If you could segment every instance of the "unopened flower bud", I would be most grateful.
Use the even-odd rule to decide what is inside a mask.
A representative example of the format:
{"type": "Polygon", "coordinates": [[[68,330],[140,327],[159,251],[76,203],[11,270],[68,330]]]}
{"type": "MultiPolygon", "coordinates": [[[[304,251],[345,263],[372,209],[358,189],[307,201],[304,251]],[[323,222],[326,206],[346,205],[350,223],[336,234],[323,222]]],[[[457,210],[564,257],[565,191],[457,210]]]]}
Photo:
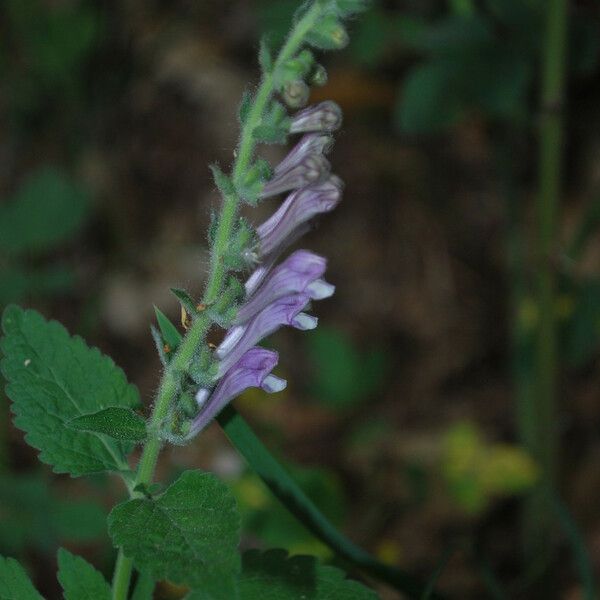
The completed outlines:
{"type": "Polygon", "coordinates": [[[299,189],[320,180],[330,172],[330,165],[326,158],[321,154],[308,154],[300,158],[296,164],[291,166],[288,170],[276,173],[264,186],[260,194],[261,199],[267,198],[287,191],[299,189]]]}
{"type": "Polygon", "coordinates": [[[334,101],[326,101],[309,107],[295,114],[291,120],[290,133],[315,132],[329,132],[337,130],[341,126],[342,120],[342,113],[340,108],[334,101]]]}
{"type": "Polygon", "coordinates": [[[298,79],[285,83],[283,91],[283,99],[290,108],[300,108],[306,106],[310,93],[310,89],[306,83],[302,80],[298,79]]]}
{"type": "Polygon", "coordinates": [[[313,72],[310,77],[310,84],[319,87],[323,86],[327,83],[328,79],[328,75],[326,70],[323,65],[317,64],[313,72]]]}

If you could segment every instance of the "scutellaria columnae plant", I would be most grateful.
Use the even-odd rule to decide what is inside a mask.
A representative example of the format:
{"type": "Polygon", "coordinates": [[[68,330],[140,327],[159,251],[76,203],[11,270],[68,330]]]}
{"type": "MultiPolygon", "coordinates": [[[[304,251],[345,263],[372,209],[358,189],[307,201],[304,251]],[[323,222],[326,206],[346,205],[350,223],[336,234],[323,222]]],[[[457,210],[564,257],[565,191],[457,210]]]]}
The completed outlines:
{"type": "MultiPolygon", "coordinates": [[[[372,576],[382,579],[415,598],[423,591],[409,576],[381,564],[334,529],[276,462],[232,407],[222,410],[248,387],[258,387],[269,393],[281,391],[287,383],[272,372],[278,361],[278,354],[257,344],[283,325],[302,330],[315,328],[318,320],[308,312],[311,302],[332,296],[334,287],[324,279],[326,259],[304,248],[286,254],[317,217],[334,209],[342,198],[342,185],[325,156],[332,146],[331,134],[341,126],[341,108],[329,101],[306,107],[310,86],[326,82],[326,70],[315,62],[314,50],[342,49],[349,41],[344,21],[366,9],[365,0],[313,0],[300,7],[290,34],[276,56],[265,41],[258,52],[263,77],[255,93],[245,93],[240,109],[241,137],[229,175],[213,164],[212,172],[223,201],[209,231],[210,269],[203,297],[198,301],[182,290],[174,289],[184,314],[184,335],[157,310],[158,327],[151,330],[165,370],[148,420],[135,411],[141,407],[138,393],[112,361],[53,321],[46,321],[34,311],[9,306],[3,316],[2,367],[17,426],[26,433],[26,440],[56,472],[78,476],[107,471],[122,477],[131,498],[115,507],[108,517],[109,533],[118,552],[112,586],[86,561],[60,549],[58,577],[67,599],[151,599],[156,582],[165,579],[186,587],[185,598],[224,600],[319,598],[362,599],[377,597],[372,590],[308,556],[288,557],[282,550],[239,552],[240,518],[230,490],[211,473],[188,470],[162,492],[152,481],[160,451],[167,443],[188,444],[217,416],[233,443],[287,507],[340,556],[372,576]],[[264,223],[255,226],[239,215],[241,204],[255,204],[285,194],[285,198],[264,223]],[[255,152],[260,143],[287,143],[293,137],[295,146],[274,169],[255,152]],[[207,334],[216,327],[225,331],[222,342],[214,349],[207,342],[207,334]],[[143,444],[136,470],[131,470],[128,457],[137,444],[143,444]],[[130,585],[134,566],[137,572],[135,588],[130,585]]],[[[22,600],[41,598],[21,566],[14,559],[0,557],[0,597],[22,600]]]]}

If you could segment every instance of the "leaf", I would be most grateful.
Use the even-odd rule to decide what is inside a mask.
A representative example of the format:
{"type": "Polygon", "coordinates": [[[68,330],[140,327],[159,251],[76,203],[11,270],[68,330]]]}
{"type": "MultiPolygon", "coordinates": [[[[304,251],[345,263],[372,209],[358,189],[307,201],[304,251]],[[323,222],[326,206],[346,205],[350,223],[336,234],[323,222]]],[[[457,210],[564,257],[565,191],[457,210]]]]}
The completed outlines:
{"type": "Polygon", "coordinates": [[[182,338],[182,336],[173,323],[156,306],[154,308],[159,328],[163,338],[164,342],[170,346],[171,351],[174,351],[178,346],[182,338]]]}
{"type": "Polygon", "coordinates": [[[198,303],[193,300],[193,299],[187,291],[179,288],[171,288],[171,291],[176,297],[180,303],[180,304],[191,317],[197,315],[198,311],[197,307],[198,303]]]}
{"type": "Polygon", "coordinates": [[[464,108],[461,90],[457,89],[456,82],[456,65],[449,62],[436,61],[423,64],[413,69],[405,80],[396,110],[396,122],[403,131],[410,133],[432,133],[455,123],[461,115],[464,108]]]}
{"type": "Polygon", "coordinates": [[[83,188],[57,169],[46,167],[31,174],[20,187],[13,198],[0,206],[0,250],[5,253],[14,255],[26,252],[39,252],[49,249],[73,236],[81,227],[90,207],[90,199],[88,194],[83,188]]]}
{"type": "Polygon", "coordinates": [[[359,351],[345,335],[338,331],[325,327],[312,332],[306,337],[308,353],[313,367],[311,390],[317,400],[328,406],[341,409],[354,406],[384,386],[387,367],[385,354],[382,350],[359,351]]]}
{"type": "Polygon", "coordinates": [[[105,434],[116,440],[140,442],[147,438],[146,423],[144,419],[132,410],[120,407],[110,407],[97,412],[77,417],[67,423],[68,427],[80,431],[105,434]]]}
{"type": "Polygon", "coordinates": [[[267,36],[263,36],[260,41],[259,53],[258,56],[259,64],[261,68],[264,73],[270,73],[273,67],[273,59],[271,47],[267,36]]]}
{"type": "Polygon", "coordinates": [[[41,451],[39,460],[53,466],[56,473],[69,473],[74,476],[103,471],[117,471],[128,470],[126,456],[131,448],[129,444],[114,441],[102,434],[79,432],[68,427],[66,423],[76,417],[113,406],[132,408],[139,406],[139,396],[136,388],[128,383],[122,370],[96,348],[89,348],[79,336],[71,337],[63,326],[54,321],[47,321],[37,312],[10,305],[4,312],[2,322],[4,334],[0,347],[5,356],[0,365],[8,384],[5,390],[12,402],[16,426],[24,431],[27,443],[41,451]]]}
{"type": "Polygon", "coordinates": [[[212,474],[195,471],[186,471],[161,495],[153,499],[143,498],[130,500],[115,507],[108,517],[109,531],[115,546],[122,546],[126,556],[133,558],[137,568],[148,573],[157,580],[169,579],[176,583],[204,589],[216,590],[213,597],[225,600],[235,599],[235,577],[240,569],[240,559],[237,549],[239,539],[240,519],[234,499],[228,488],[212,474]]]}
{"type": "Polygon", "coordinates": [[[314,557],[298,555],[289,558],[285,550],[272,550],[262,553],[256,550],[252,550],[243,554],[242,571],[240,582],[240,600],[296,600],[300,598],[308,600],[372,600],[377,598],[376,593],[355,581],[346,579],[344,573],[337,568],[320,565],[314,557]]]}
{"type": "Polygon", "coordinates": [[[72,554],[61,547],[58,552],[58,579],[63,589],[65,600],[111,600],[111,589],[101,573],[81,557],[72,554]]]}
{"type": "Polygon", "coordinates": [[[43,600],[42,596],[36,590],[22,566],[15,559],[0,557],[0,600],[43,600]]]}
{"type": "Polygon", "coordinates": [[[245,125],[249,114],[253,104],[253,97],[250,91],[245,90],[243,94],[238,113],[239,115],[240,124],[245,125]]]}

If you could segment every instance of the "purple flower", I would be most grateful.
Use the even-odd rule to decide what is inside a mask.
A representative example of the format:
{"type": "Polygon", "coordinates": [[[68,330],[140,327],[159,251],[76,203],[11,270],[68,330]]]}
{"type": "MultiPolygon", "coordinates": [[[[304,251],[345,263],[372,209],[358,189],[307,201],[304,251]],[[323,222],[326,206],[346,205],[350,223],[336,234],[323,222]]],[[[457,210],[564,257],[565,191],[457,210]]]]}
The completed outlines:
{"type": "Polygon", "coordinates": [[[298,112],[292,117],[290,129],[290,133],[315,132],[331,132],[337,130],[341,126],[342,120],[342,113],[340,108],[335,102],[329,101],[325,101],[316,105],[310,106],[303,110],[298,112]]]}
{"type": "Polygon", "coordinates": [[[275,367],[278,361],[278,354],[273,351],[258,347],[253,347],[246,351],[222,378],[212,392],[206,388],[200,388],[196,395],[196,400],[199,406],[200,411],[193,421],[189,434],[190,438],[206,427],[223,408],[233,399],[250,387],[259,387],[269,393],[281,391],[286,387],[286,381],[271,374],[271,370],[275,367]]]}
{"type": "Polygon", "coordinates": [[[306,223],[319,214],[332,211],[341,199],[342,183],[340,179],[332,174],[327,180],[301,188],[288,196],[275,213],[256,230],[259,238],[260,256],[265,257],[271,253],[279,251],[297,239],[299,229],[303,234],[306,223]]]}
{"type": "Polygon", "coordinates": [[[302,312],[310,301],[310,296],[304,292],[300,294],[293,294],[276,300],[261,310],[245,324],[236,326],[230,329],[220,345],[216,348],[215,355],[219,360],[217,378],[222,377],[241,357],[245,352],[282,326],[287,325],[303,330],[314,329],[317,324],[317,318],[302,312]]]}
{"type": "Polygon", "coordinates": [[[264,199],[284,192],[301,188],[310,184],[322,180],[330,171],[330,165],[326,158],[321,154],[312,153],[302,156],[298,156],[296,162],[286,169],[277,171],[271,179],[265,183],[263,188],[260,194],[260,198],[264,199]]]}
{"type": "Polygon", "coordinates": [[[323,155],[328,153],[333,143],[332,137],[328,135],[317,133],[311,133],[303,136],[300,140],[281,162],[275,167],[274,174],[278,175],[288,170],[299,163],[304,156],[312,154],[318,154],[323,155]]]}
{"type": "Polygon", "coordinates": [[[248,279],[251,285],[246,287],[248,300],[240,307],[234,325],[240,325],[246,322],[260,311],[273,302],[285,296],[297,293],[305,293],[313,300],[323,299],[332,295],[335,287],[321,279],[326,269],[326,259],[306,250],[296,250],[269,274],[268,278],[254,294],[253,291],[254,286],[252,276],[248,279]]]}

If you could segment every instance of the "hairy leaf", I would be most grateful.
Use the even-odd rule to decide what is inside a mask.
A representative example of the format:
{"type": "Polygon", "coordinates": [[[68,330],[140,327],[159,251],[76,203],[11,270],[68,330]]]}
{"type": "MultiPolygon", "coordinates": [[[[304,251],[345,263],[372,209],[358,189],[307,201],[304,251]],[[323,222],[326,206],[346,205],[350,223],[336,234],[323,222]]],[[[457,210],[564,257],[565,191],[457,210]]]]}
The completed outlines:
{"type": "Polygon", "coordinates": [[[97,412],[80,416],[73,419],[67,423],[68,427],[77,430],[104,434],[114,439],[118,440],[139,442],[146,439],[147,433],[145,420],[131,409],[120,407],[110,407],[97,412]]]}
{"type": "Polygon", "coordinates": [[[53,466],[56,473],[69,473],[74,476],[103,471],[119,471],[128,469],[126,458],[130,445],[115,441],[102,434],[74,431],[66,423],[76,417],[113,406],[133,408],[139,405],[139,396],[136,388],[128,383],[122,370],[109,358],[101,354],[98,349],[88,347],[80,337],[71,337],[63,326],[54,321],[47,321],[37,312],[10,305],[4,312],[2,323],[4,334],[0,347],[5,356],[1,363],[2,373],[8,382],[6,391],[13,404],[16,426],[26,432],[26,441],[40,451],[40,460],[53,466]]]}
{"type": "Polygon", "coordinates": [[[23,567],[15,559],[0,557],[0,600],[43,600],[42,596],[35,589],[23,567]]]}
{"type": "Polygon", "coordinates": [[[111,600],[111,589],[101,573],[81,557],[72,554],[66,550],[61,548],[58,553],[58,579],[63,589],[65,600],[111,600]]]}
{"type": "Polygon", "coordinates": [[[137,568],[147,572],[157,580],[167,578],[175,582],[202,589],[215,590],[213,597],[220,600],[229,600],[236,597],[235,578],[240,568],[240,559],[237,549],[239,539],[240,519],[234,499],[228,488],[212,474],[195,471],[187,471],[161,495],[152,499],[144,498],[130,500],[115,507],[109,516],[109,532],[116,546],[122,546],[126,556],[133,558],[137,568]]]}

